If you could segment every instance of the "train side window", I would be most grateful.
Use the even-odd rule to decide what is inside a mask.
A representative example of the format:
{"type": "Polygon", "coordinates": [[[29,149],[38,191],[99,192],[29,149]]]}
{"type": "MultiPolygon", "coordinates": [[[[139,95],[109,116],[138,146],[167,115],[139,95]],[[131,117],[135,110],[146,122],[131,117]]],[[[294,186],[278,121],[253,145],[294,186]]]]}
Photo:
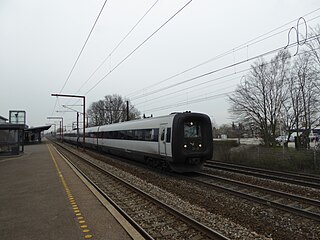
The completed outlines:
{"type": "Polygon", "coordinates": [[[111,131],[106,132],[107,134],[107,139],[112,139],[113,137],[113,132],[111,131]]]}
{"type": "Polygon", "coordinates": [[[155,129],[153,129],[153,141],[154,141],[158,142],[159,134],[159,129],[157,128],[155,129]]]}
{"type": "Polygon", "coordinates": [[[121,135],[120,131],[114,131],[114,139],[121,139],[121,135]]]}
{"type": "Polygon", "coordinates": [[[171,137],[171,128],[167,128],[166,142],[169,143],[170,143],[171,137]]]}
{"type": "Polygon", "coordinates": [[[103,138],[105,139],[109,139],[110,137],[110,132],[103,132],[103,138]]]}
{"type": "Polygon", "coordinates": [[[119,131],[120,135],[120,139],[127,139],[127,130],[123,130],[119,131]]]}
{"type": "Polygon", "coordinates": [[[137,130],[136,131],[136,139],[139,140],[144,140],[144,130],[143,129],[139,129],[137,130]]]}
{"type": "Polygon", "coordinates": [[[110,139],[114,139],[115,133],[114,135],[114,131],[110,131],[106,132],[108,133],[108,138],[110,139]]]}
{"type": "Polygon", "coordinates": [[[144,140],[148,141],[152,141],[152,129],[145,129],[145,137],[144,135],[145,139],[144,140]]]}
{"type": "Polygon", "coordinates": [[[132,140],[133,138],[133,131],[132,130],[128,130],[127,133],[126,141],[127,140],[132,140]]]}
{"type": "Polygon", "coordinates": [[[165,129],[163,129],[161,133],[161,141],[164,141],[165,131],[165,129]]]}

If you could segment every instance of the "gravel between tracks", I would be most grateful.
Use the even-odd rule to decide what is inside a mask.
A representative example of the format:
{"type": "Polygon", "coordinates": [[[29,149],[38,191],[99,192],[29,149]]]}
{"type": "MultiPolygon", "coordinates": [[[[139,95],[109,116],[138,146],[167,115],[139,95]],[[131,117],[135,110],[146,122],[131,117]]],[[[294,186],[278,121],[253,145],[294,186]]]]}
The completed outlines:
{"type": "Polygon", "coordinates": [[[278,190],[284,192],[301,196],[308,197],[318,200],[320,200],[320,190],[312,188],[301,186],[294,185],[292,184],[279,182],[274,180],[261,179],[261,178],[254,177],[243,174],[241,174],[219,170],[207,168],[206,167],[204,172],[215,175],[215,176],[219,176],[239,181],[272,189],[278,190]]]}
{"type": "MultiPolygon", "coordinates": [[[[182,211],[186,214],[192,216],[200,222],[218,231],[232,239],[320,239],[320,227],[318,223],[313,221],[289,214],[273,209],[218,191],[191,183],[169,175],[130,164],[94,153],[89,154],[104,161],[98,163],[103,167],[113,172],[117,175],[163,201],[172,206],[182,211]]],[[[97,162],[93,157],[91,161],[97,162]]],[[[285,185],[284,189],[288,188],[285,185]]]]}

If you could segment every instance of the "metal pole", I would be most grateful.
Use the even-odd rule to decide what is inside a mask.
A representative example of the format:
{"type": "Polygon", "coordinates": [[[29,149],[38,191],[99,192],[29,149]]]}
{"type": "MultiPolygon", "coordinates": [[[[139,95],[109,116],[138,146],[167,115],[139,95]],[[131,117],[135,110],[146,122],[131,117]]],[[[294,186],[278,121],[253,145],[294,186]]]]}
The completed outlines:
{"type": "Polygon", "coordinates": [[[127,121],[129,121],[129,102],[127,99],[126,104],[127,108],[126,109],[127,117],[127,121]]]}
{"type": "Polygon", "coordinates": [[[63,127],[64,129],[63,119],[62,117],[62,143],[64,139],[64,130],[63,127]]]}
{"type": "Polygon", "coordinates": [[[61,127],[62,123],[61,125],[61,120],[59,121],[60,131],[60,141],[62,141],[62,129],[61,131],[62,128],[61,127]]]}
{"type": "Polygon", "coordinates": [[[77,149],[79,146],[79,112],[77,112],[77,126],[76,124],[77,128],[77,149]]]}
{"type": "Polygon", "coordinates": [[[85,151],[85,96],[83,96],[83,151],[85,151]]]}
{"type": "Polygon", "coordinates": [[[83,151],[85,151],[85,96],[79,95],[62,94],[51,94],[51,96],[62,97],[80,98],[84,99],[83,100],[83,151]]]}
{"type": "Polygon", "coordinates": [[[316,161],[317,163],[316,158],[316,140],[313,141],[315,141],[314,150],[314,170],[316,170],[316,161]]]}

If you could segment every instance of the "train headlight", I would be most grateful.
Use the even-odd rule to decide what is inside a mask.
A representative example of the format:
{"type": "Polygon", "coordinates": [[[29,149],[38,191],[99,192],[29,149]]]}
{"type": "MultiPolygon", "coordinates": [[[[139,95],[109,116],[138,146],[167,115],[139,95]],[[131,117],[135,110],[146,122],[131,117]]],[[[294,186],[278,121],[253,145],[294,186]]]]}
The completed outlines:
{"type": "Polygon", "coordinates": [[[202,149],[202,144],[201,143],[198,145],[200,149],[201,147],[202,149]]]}
{"type": "Polygon", "coordinates": [[[187,148],[187,144],[184,144],[183,147],[186,148],[187,148]]]}

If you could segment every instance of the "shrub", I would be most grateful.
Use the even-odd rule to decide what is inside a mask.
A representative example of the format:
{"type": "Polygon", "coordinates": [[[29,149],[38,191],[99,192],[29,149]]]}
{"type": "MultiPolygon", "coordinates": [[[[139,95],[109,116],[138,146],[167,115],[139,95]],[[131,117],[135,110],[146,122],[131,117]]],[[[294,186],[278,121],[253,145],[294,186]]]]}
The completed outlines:
{"type": "Polygon", "coordinates": [[[234,141],[218,141],[214,143],[214,160],[218,160],[223,161],[250,166],[269,169],[273,170],[286,171],[291,171],[315,173],[320,173],[320,151],[314,152],[314,150],[309,150],[305,149],[301,150],[297,150],[293,148],[283,148],[281,147],[269,148],[261,146],[249,145],[239,145],[234,141]]]}

